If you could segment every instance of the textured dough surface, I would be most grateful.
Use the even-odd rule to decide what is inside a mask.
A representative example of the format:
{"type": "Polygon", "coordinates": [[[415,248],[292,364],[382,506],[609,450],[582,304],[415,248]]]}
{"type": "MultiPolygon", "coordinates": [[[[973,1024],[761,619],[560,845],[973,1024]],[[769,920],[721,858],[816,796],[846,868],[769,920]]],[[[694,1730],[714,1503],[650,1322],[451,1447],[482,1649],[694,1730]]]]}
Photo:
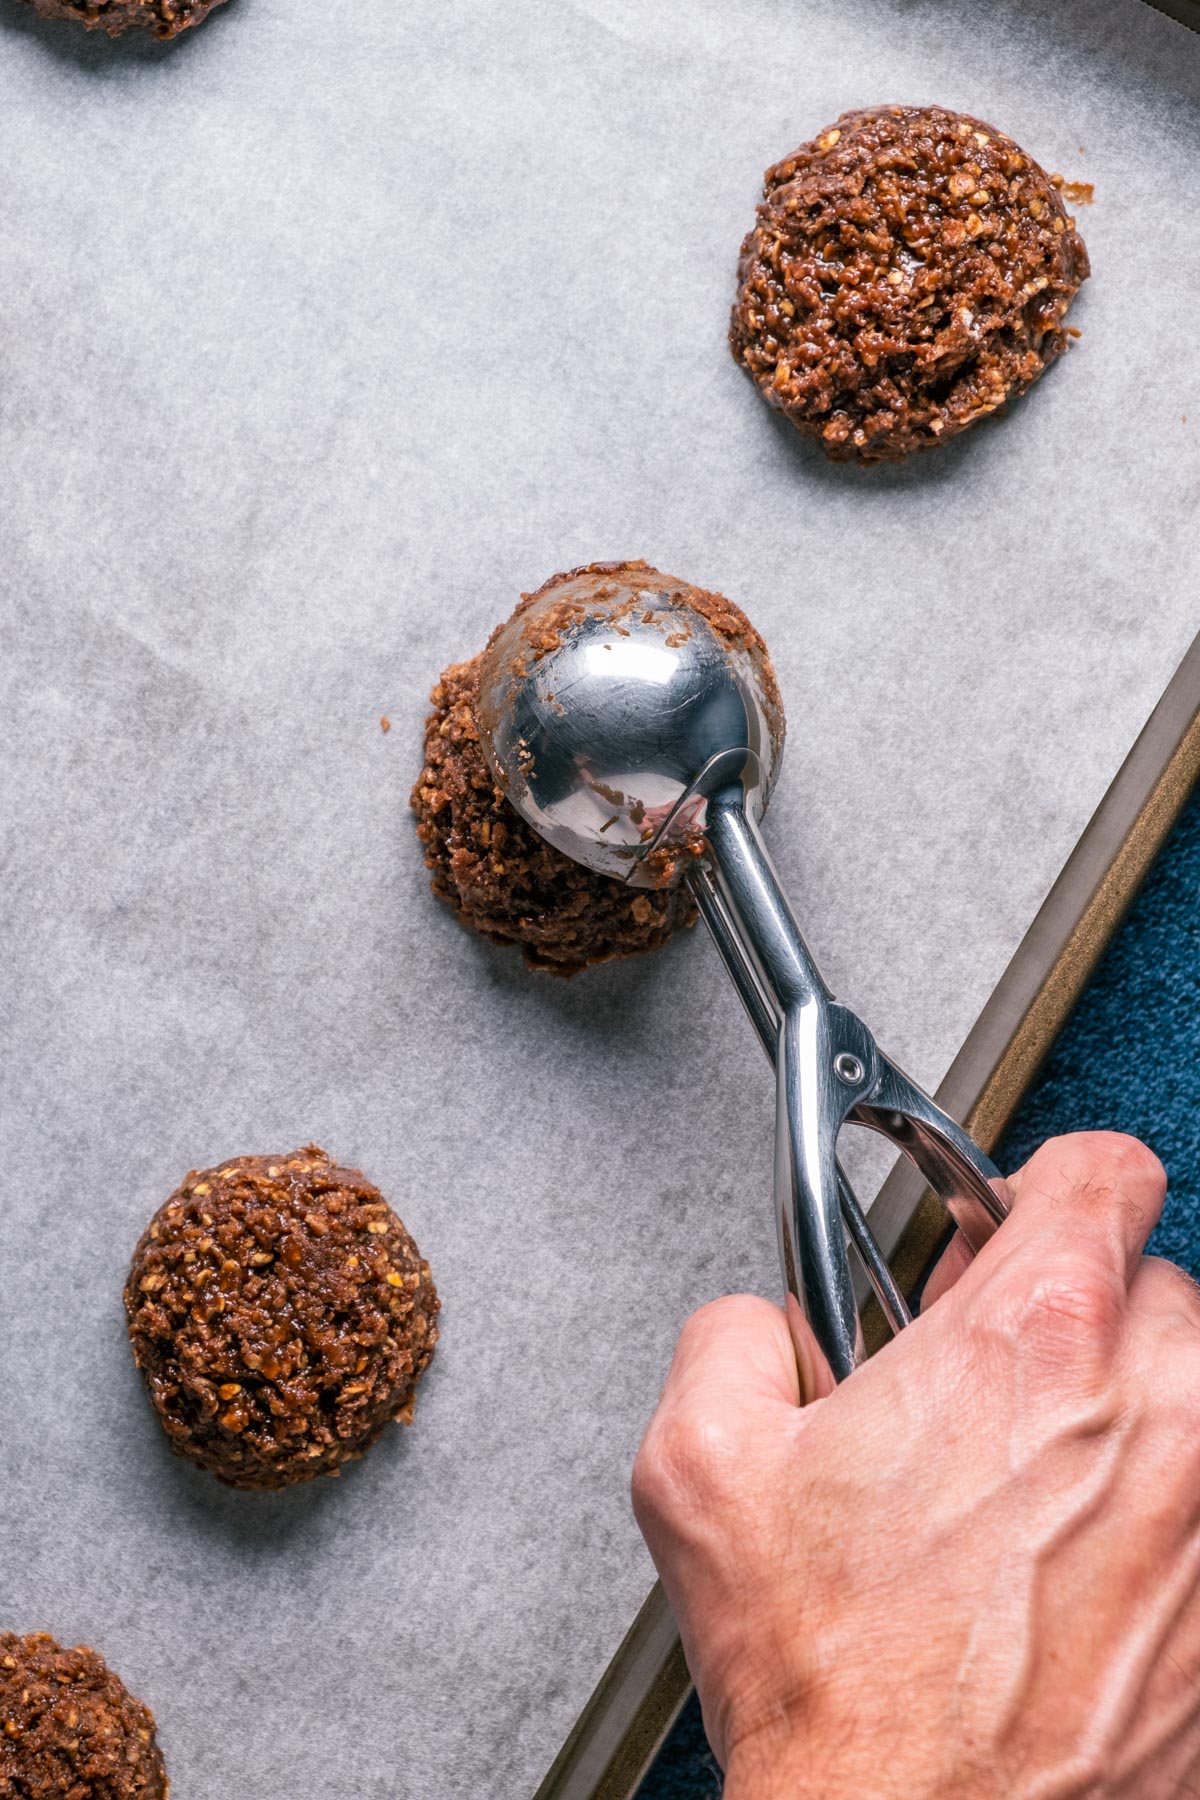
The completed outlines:
{"type": "Polygon", "coordinates": [[[12,1800],[168,1800],[169,1785],[150,1710],[129,1691],[96,1651],[84,1646],[64,1649],[51,1635],[0,1633],[0,1795],[12,1800]]]}
{"type": "Polygon", "coordinates": [[[198,24],[223,0],[25,0],[42,16],[49,19],[77,21],[89,30],[102,30],[115,39],[131,29],[144,29],[160,39],[169,39],[198,24]]]}
{"type": "MultiPolygon", "coordinates": [[[[447,668],[431,695],[433,709],[426,722],[425,765],[410,797],[434,890],[467,925],[496,942],[519,944],[529,965],[569,977],[592,964],[660,948],[679,927],[693,925],[696,915],[690,896],[683,887],[634,890],[617,880],[588,870],[545,842],[524,822],[497,785],[480,743],[478,711],[481,656],[447,668]]],[[[598,594],[615,580],[633,580],[683,598],[728,634],[762,647],[758,634],[732,602],[636,561],[593,564],[555,575],[532,594],[522,596],[514,617],[557,587],[572,584],[574,598],[567,614],[579,610],[579,576],[593,576],[598,594]]]]}
{"type": "Polygon", "coordinates": [[[131,1343],[155,1410],[175,1451],[236,1487],[277,1488],[339,1470],[343,1462],[362,1455],[392,1419],[411,1420],[416,1388],[437,1343],[438,1297],[426,1262],[382,1194],[358,1171],[339,1167],[312,1145],[286,1156],[241,1156],[213,1169],[191,1172],[151,1221],[134,1255],[124,1295],[131,1343]]]}
{"type": "Polygon", "coordinates": [[[1067,348],[1064,314],[1089,269],[1087,254],[1054,181],[1011,138],[976,119],[939,108],[890,106],[851,112],[767,172],[756,224],[743,243],[730,331],[731,350],[767,400],[835,460],[892,461],[951,438],[1027,390],[1067,348]]]}

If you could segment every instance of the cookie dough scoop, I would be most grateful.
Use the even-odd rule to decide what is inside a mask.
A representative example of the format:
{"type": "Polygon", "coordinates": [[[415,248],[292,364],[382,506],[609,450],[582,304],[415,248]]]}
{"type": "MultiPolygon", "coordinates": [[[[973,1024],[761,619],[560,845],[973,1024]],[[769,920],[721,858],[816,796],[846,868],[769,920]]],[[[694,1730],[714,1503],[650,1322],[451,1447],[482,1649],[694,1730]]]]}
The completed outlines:
{"type": "Polygon", "coordinates": [[[781,1258],[793,1328],[802,1309],[837,1381],[863,1360],[863,1338],[847,1251],[849,1236],[893,1331],[910,1317],[836,1155],[839,1129],[848,1120],[881,1133],[909,1156],[975,1250],[991,1235],[1007,1211],[1003,1180],[972,1139],[880,1050],[865,1023],[831,996],[813,962],[758,828],[781,761],[785,723],[760,650],[744,637],[725,635],[677,595],[623,572],[604,585],[559,586],[519,612],[489,646],[481,668],[479,721],[483,749],[506,797],[533,829],[561,851],[593,870],[644,888],[687,882],[777,1075],[775,1196],[781,1258]]]}

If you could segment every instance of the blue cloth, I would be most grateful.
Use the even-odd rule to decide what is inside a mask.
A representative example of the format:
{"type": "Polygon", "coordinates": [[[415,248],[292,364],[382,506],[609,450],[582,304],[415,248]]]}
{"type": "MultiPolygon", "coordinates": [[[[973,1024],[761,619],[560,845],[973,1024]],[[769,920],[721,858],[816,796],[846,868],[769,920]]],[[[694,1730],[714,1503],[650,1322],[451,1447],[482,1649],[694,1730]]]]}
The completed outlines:
{"type": "MultiPolygon", "coordinates": [[[[1150,1248],[1179,1262],[1200,1278],[1200,792],[1193,796],[1127,918],[1007,1132],[995,1159],[1005,1171],[1019,1166],[1045,1138],[1062,1132],[1090,1128],[1120,1129],[1146,1140],[1162,1158],[1170,1178],[1167,1206],[1150,1248]]],[[[640,1791],[639,1800],[710,1800],[721,1793],[720,1775],[704,1736],[698,1705],[693,1695],[640,1791]]]]}
{"type": "Polygon", "coordinates": [[[1005,1170],[1019,1166],[1045,1138],[1065,1130],[1116,1128],[1142,1138],[1158,1153],[1168,1170],[1169,1190],[1163,1218],[1149,1248],[1200,1272],[1200,790],[1193,797],[1086,992],[1006,1134],[997,1159],[1005,1170]]]}

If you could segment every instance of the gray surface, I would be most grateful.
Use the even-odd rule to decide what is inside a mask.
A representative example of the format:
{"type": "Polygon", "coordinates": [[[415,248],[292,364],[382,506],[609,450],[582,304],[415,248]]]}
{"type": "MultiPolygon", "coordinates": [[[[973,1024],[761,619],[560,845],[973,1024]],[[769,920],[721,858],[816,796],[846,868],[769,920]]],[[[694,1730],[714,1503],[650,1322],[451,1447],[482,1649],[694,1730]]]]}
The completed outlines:
{"type": "Polygon", "coordinates": [[[561,986],[466,938],[429,898],[405,808],[429,682],[545,574],[596,555],[640,554],[742,600],[771,642],[790,714],[790,752],[768,831],[826,973],[921,1079],[940,1077],[1195,629],[1196,245],[1188,208],[1200,182],[1200,42],[1132,0],[1075,8],[904,0],[591,0],[591,4],[237,0],[177,47],[91,41],[0,0],[1,584],[15,655],[5,660],[4,1093],[0,1337],[0,1624],[97,1642],[157,1710],[180,1800],[528,1795],[613,1650],[650,1579],[626,1503],[626,1472],[680,1321],[697,1301],[744,1283],[774,1293],[766,1071],[703,941],[561,986]],[[845,107],[882,97],[933,98],[994,118],[1050,166],[1097,183],[1083,223],[1097,273],[1076,314],[1084,340],[1013,418],[898,474],[831,469],[768,415],[724,352],[732,264],[765,164],[845,107]],[[190,1165],[312,1138],[368,1171],[394,1200],[432,1261],[446,1301],[444,1339],[415,1422],[342,1480],[268,1499],[228,1494],[169,1458],[135,1384],[117,1299],[129,1251],[146,1217],[190,1165]]]}

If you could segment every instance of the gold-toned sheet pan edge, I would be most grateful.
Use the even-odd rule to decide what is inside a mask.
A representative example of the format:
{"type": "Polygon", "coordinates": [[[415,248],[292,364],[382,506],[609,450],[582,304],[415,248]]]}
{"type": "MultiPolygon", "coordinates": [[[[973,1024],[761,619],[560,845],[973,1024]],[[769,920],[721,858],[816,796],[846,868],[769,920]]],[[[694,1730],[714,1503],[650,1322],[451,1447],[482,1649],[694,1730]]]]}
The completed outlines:
{"type": "MultiPolygon", "coordinates": [[[[938,1090],[938,1099],[989,1150],[993,1149],[1091,977],[1200,775],[1200,636],[1194,642],[1114,780],[938,1090]]],[[[907,1162],[896,1166],[875,1205],[903,1223],[890,1261],[906,1292],[916,1284],[945,1228],[944,1214],[907,1162]]]]}

